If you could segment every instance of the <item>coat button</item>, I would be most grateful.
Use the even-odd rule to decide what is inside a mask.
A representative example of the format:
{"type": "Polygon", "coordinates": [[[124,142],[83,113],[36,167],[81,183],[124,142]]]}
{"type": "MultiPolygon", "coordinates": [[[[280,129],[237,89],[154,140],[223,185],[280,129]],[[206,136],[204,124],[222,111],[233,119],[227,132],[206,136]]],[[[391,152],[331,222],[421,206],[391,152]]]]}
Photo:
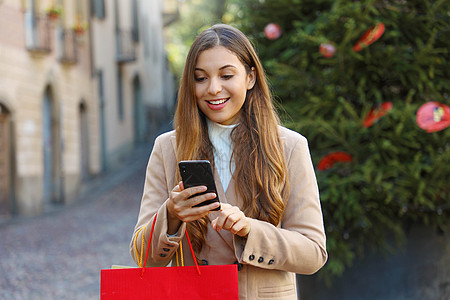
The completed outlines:
{"type": "Polygon", "coordinates": [[[160,253],[159,257],[160,256],[161,257],[165,257],[168,255],[164,253],[160,253]]]}
{"type": "Polygon", "coordinates": [[[272,265],[274,262],[274,260],[272,259],[267,263],[270,265],[272,265]]]}
{"type": "Polygon", "coordinates": [[[258,263],[262,263],[264,260],[264,258],[263,257],[259,257],[258,262],[258,263]]]}
{"type": "Polygon", "coordinates": [[[250,262],[251,261],[255,259],[255,257],[252,253],[249,257],[250,262]]]}
{"type": "Polygon", "coordinates": [[[167,248],[163,248],[164,253],[165,252],[169,252],[171,250],[167,248]]]}
{"type": "Polygon", "coordinates": [[[235,261],[234,264],[237,264],[238,271],[239,271],[243,268],[243,264],[238,262],[239,261],[235,261]]]}

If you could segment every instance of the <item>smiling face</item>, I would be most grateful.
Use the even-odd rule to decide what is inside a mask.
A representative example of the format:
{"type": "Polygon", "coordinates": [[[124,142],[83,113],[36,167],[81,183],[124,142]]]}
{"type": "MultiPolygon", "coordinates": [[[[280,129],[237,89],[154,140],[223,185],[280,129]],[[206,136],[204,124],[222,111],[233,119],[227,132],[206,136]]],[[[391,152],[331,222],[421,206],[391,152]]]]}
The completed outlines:
{"type": "Polygon", "coordinates": [[[247,73],[246,68],[236,55],[223,46],[217,46],[204,51],[199,54],[195,68],[195,93],[197,104],[200,109],[211,121],[225,125],[236,124],[239,120],[241,109],[246,99],[246,92],[254,86],[256,77],[254,69],[247,73]]]}

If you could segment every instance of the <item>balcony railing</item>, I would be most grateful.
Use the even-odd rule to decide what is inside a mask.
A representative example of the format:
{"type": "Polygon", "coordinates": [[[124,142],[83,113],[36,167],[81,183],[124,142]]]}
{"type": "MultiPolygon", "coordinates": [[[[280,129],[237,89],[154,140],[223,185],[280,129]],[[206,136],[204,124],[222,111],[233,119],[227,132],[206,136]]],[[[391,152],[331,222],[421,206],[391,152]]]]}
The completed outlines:
{"type": "Polygon", "coordinates": [[[77,50],[76,35],[73,29],[65,29],[61,31],[60,40],[60,56],[59,58],[62,63],[70,64],[74,64],[78,62],[77,50]]]}
{"type": "Polygon", "coordinates": [[[116,32],[116,36],[117,50],[116,59],[118,63],[124,63],[131,62],[136,60],[136,51],[132,33],[131,31],[119,30],[116,32]]]}
{"type": "Polygon", "coordinates": [[[29,11],[25,12],[26,38],[26,47],[29,51],[46,53],[51,51],[50,25],[50,21],[46,15],[36,15],[29,11]]]}
{"type": "Polygon", "coordinates": [[[165,0],[163,4],[163,23],[164,27],[168,26],[179,19],[180,15],[179,8],[179,1],[177,0],[165,0]]]}

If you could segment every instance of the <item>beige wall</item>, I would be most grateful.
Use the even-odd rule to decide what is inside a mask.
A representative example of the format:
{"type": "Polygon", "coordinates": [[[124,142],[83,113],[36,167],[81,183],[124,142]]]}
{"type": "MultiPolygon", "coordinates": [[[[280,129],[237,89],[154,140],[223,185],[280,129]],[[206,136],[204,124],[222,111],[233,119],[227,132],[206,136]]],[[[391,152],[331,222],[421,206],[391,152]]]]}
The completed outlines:
{"type": "MultiPolygon", "coordinates": [[[[43,157],[42,107],[45,90],[49,87],[53,95],[54,110],[54,118],[58,124],[54,125],[59,128],[61,140],[60,159],[57,164],[60,171],[59,177],[63,178],[63,197],[65,202],[73,200],[79,187],[81,162],[80,161],[80,134],[79,105],[82,98],[88,106],[90,150],[89,148],[90,172],[94,174],[99,172],[100,168],[98,134],[98,117],[96,101],[90,76],[89,39],[85,37],[77,43],[79,61],[75,64],[63,64],[59,62],[57,30],[61,26],[59,22],[51,23],[50,34],[51,40],[50,45],[51,51],[47,53],[39,53],[28,51],[25,47],[25,37],[26,33],[24,11],[27,1],[13,0],[5,0],[0,5],[0,101],[6,104],[14,116],[14,150],[15,168],[13,172],[16,184],[15,199],[16,206],[20,214],[37,214],[43,211],[43,180],[42,176],[44,168],[43,157]]],[[[41,1],[38,9],[42,14],[50,1],[41,1]]],[[[69,16],[72,12],[66,10],[65,14],[69,16]]]]}
{"type": "Polygon", "coordinates": [[[12,176],[12,192],[15,210],[20,214],[31,215],[42,213],[49,204],[45,200],[44,175],[43,100],[47,90],[52,95],[53,111],[52,127],[57,136],[53,144],[54,192],[56,201],[69,202],[75,199],[82,186],[82,139],[80,127],[84,124],[88,129],[88,174],[97,175],[104,170],[114,168],[135,145],[135,92],[133,84],[135,77],[139,78],[141,85],[142,112],[145,135],[151,137],[163,120],[167,122],[174,103],[174,86],[173,77],[167,68],[163,37],[162,0],[137,0],[138,10],[139,41],[130,43],[136,54],[135,60],[119,63],[116,56],[116,28],[130,32],[134,24],[132,4],[134,0],[104,0],[106,15],[103,19],[90,14],[90,0],[2,0],[0,4],[0,102],[8,108],[13,125],[11,148],[13,153],[11,172],[12,176]],[[50,51],[29,51],[33,40],[29,26],[32,15],[31,10],[33,2],[37,14],[43,16],[52,3],[62,4],[63,12],[59,19],[50,23],[50,51]],[[71,62],[61,62],[60,58],[63,51],[61,40],[63,31],[71,31],[77,19],[90,24],[84,33],[76,38],[77,61],[71,62]],[[119,117],[118,100],[118,71],[121,70],[123,102],[123,118],[119,117]],[[104,106],[100,105],[99,70],[103,75],[104,106]],[[87,124],[81,123],[80,110],[81,102],[87,111],[87,124]]]}
{"type": "Polygon", "coordinates": [[[102,19],[94,18],[92,22],[92,29],[94,49],[94,70],[102,70],[104,79],[105,108],[105,126],[107,161],[108,167],[115,166],[128,151],[133,147],[135,138],[134,119],[134,99],[133,80],[138,75],[142,88],[142,99],[144,103],[146,122],[146,131],[149,136],[159,124],[153,121],[153,115],[161,115],[161,111],[166,111],[166,106],[170,109],[174,106],[167,103],[173,102],[174,87],[171,81],[170,71],[166,68],[164,42],[162,35],[162,0],[143,0],[137,1],[138,9],[139,41],[133,44],[136,55],[136,60],[120,64],[116,60],[116,36],[115,29],[117,25],[123,31],[131,31],[133,22],[132,0],[105,0],[106,18],[102,19]],[[123,118],[119,119],[117,78],[119,68],[122,72],[123,96],[123,118]],[[116,3],[119,13],[115,13],[116,3]]]}

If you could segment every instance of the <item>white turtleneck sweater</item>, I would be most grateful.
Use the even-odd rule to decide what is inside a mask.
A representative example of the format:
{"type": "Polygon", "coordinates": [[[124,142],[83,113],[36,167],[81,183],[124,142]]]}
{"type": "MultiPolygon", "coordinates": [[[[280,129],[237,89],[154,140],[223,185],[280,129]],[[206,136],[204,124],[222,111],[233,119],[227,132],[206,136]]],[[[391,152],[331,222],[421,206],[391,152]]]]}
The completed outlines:
{"type": "Polygon", "coordinates": [[[214,160],[216,168],[218,171],[224,191],[226,192],[228,186],[232,177],[232,175],[235,169],[234,159],[231,163],[231,170],[230,165],[231,157],[233,150],[233,145],[231,139],[231,131],[239,124],[228,125],[224,125],[210,121],[211,120],[207,119],[208,130],[209,138],[214,148],[214,160]]]}

